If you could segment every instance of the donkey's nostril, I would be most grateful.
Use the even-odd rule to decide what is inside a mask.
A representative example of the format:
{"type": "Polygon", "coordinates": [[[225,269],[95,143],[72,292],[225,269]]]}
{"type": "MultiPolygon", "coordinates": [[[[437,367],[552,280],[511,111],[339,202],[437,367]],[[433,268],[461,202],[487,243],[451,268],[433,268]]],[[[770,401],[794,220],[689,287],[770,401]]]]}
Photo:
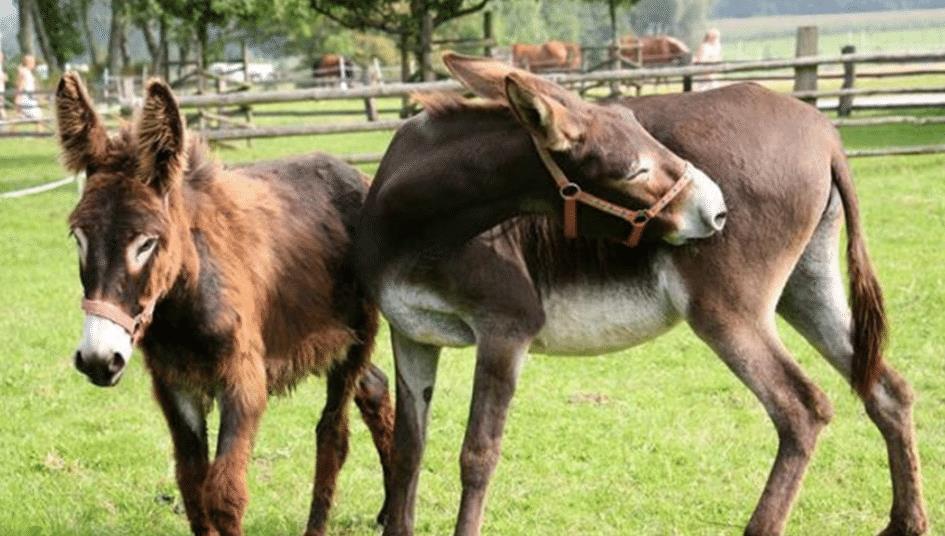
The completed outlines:
{"type": "Polygon", "coordinates": [[[112,373],[116,373],[120,371],[124,368],[125,364],[125,359],[117,352],[113,354],[113,357],[109,364],[109,371],[112,373]]]}
{"type": "Polygon", "coordinates": [[[720,231],[724,226],[726,221],[727,213],[726,211],[722,211],[717,213],[713,219],[713,226],[716,231],[720,231]]]}

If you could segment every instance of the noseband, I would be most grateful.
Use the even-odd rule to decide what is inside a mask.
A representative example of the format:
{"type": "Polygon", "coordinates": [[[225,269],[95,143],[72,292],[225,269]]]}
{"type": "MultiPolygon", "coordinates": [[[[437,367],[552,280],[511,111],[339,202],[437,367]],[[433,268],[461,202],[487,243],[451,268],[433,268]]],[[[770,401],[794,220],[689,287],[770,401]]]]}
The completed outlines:
{"type": "Polygon", "coordinates": [[[133,317],[124,312],[121,308],[111,302],[96,300],[83,299],[81,303],[81,307],[86,313],[104,318],[117,324],[121,327],[131,336],[133,344],[137,344],[143,334],[143,329],[151,320],[157,300],[151,300],[141,313],[133,317]]]}
{"type": "Polygon", "coordinates": [[[692,182],[692,165],[687,161],[682,175],[670,189],[657,201],[647,209],[635,210],[629,209],[583,191],[580,186],[569,179],[553,159],[548,151],[533,134],[531,137],[544,165],[554,180],[564,201],[563,217],[564,221],[564,233],[567,238],[574,238],[578,237],[577,220],[577,203],[581,203],[624,220],[631,224],[632,230],[626,240],[619,242],[628,247],[637,247],[647,223],[654,218],[680,193],[692,182]]]}

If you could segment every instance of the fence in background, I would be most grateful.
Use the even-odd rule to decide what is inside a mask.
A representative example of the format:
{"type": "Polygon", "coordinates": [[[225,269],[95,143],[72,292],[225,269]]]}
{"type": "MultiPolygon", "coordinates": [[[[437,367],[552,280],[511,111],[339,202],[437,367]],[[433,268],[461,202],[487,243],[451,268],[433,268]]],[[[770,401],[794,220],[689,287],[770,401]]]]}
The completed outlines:
{"type": "MultiPolygon", "coordinates": [[[[689,91],[701,84],[720,84],[739,81],[793,81],[792,95],[826,110],[837,110],[839,118],[834,122],[839,126],[867,126],[897,124],[925,125],[945,123],[945,117],[889,116],[850,119],[852,113],[859,110],[894,110],[924,107],[945,107],[945,85],[878,88],[857,88],[857,79],[903,77],[945,74],[945,51],[908,53],[856,53],[853,47],[845,47],[840,55],[809,55],[816,50],[817,31],[809,27],[798,29],[797,56],[793,58],[694,65],[547,74],[548,78],[579,91],[605,84],[639,87],[643,83],[657,81],[689,91]],[[843,80],[841,89],[818,90],[819,80],[843,80]]],[[[412,83],[384,83],[376,77],[373,82],[351,87],[329,87],[268,91],[250,91],[248,86],[239,86],[236,91],[227,91],[225,80],[218,76],[217,93],[180,96],[179,103],[197,119],[195,125],[209,141],[249,140],[263,138],[384,131],[393,131],[402,124],[403,120],[380,120],[380,112],[393,112],[398,109],[378,110],[374,99],[386,97],[405,97],[414,93],[462,90],[461,86],[453,80],[412,83]],[[320,114],[333,115],[363,115],[368,121],[312,125],[274,126],[257,126],[252,123],[253,116],[265,114],[304,116],[320,114]],[[252,107],[262,104],[361,99],[365,107],[351,110],[254,112],[252,107]],[[242,120],[232,119],[235,114],[244,115],[242,120]]],[[[944,152],[942,144],[925,147],[893,147],[849,152],[850,156],[872,156],[944,152]]],[[[18,129],[14,132],[4,131],[19,124],[13,122],[0,122],[0,136],[43,136],[52,134],[49,129],[38,131],[18,129]]],[[[379,161],[381,154],[358,154],[345,157],[349,161],[359,163],[379,161]]]]}

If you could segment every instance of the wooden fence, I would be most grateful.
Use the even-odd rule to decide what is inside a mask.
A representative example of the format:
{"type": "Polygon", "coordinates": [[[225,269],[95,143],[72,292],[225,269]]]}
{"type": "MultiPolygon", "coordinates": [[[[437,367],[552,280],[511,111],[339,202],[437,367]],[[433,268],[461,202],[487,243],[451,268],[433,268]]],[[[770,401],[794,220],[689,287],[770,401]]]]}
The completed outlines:
{"type": "MultiPolygon", "coordinates": [[[[680,83],[683,90],[691,89],[694,82],[713,80],[717,82],[751,80],[793,80],[795,89],[790,94],[816,105],[819,99],[837,99],[836,103],[819,102],[820,108],[840,110],[837,126],[865,126],[899,124],[924,125],[945,123],[945,117],[890,116],[851,119],[847,116],[855,110],[913,108],[945,105],[945,85],[887,88],[854,88],[856,78],[902,76],[907,77],[922,74],[945,74],[945,51],[901,53],[856,53],[845,47],[846,54],[802,56],[793,58],[698,65],[598,71],[587,73],[562,73],[545,75],[550,79],[575,89],[601,83],[628,84],[657,79],[680,83]],[[842,89],[817,90],[818,79],[843,79],[842,89]],[[894,65],[897,69],[889,71],[872,70],[856,72],[860,65],[894,65]],[[822,66],[838,66],[844,72],[824,76],[818,71],[822,66]],[[879,96],[899,98],[894,102],[865,102],[860,99],[879,96]],[[794,75],[776,74],[790,70],[794,75]]],[[[183,108],[194,111],[203,119],[201,132],[208,140],[213,141],[385,131],[396,130],[404,120],[380,120],[373,99],[385,97],[403,97],[416,93],[463,90],[459,83],[451,80],[430,82],[364,85],[345,89],[333,87],[257,92],[250,91],[181,96],[178,101],[183,108]],[[260,127],[246,121],[235,129],[221,110],[227,108],[241,110],[249,120],[251,107],[260,104],[363,99],[367,121],[330,124],[260,127]],[[209,129],[211,121],[220,128],[209,129]]],[[[898,147],[850,152],[850,156],[870,156],[945,152],[941,144],[927,147],[898,147]]],[[[379,161],[381,154],[358,154],[345,157],[350,161],[359,163],[379,161]]],[[[48,135],[49,132],[19,132],[12,135],[48,135]]],[[[10,135],[4,128],[0,122],[0,136],[10,135]]],[[[314,112],[297,112],[301,115],[314,112]]]]}
{"type": "MultiPolygon", "coordinates": [[[[853,88],[856,76],[849,66],[885,64],[900,65],[945,63],[944,52],[861,54],[853,53],[770,60],[609,71],[574,74],[548,74],[548,78],[575,88],[588,83],[613,82],[625,83],[656,78],[680,80],[684,88],[691,87],[692,81],[732,73],[750,73],[760,78],[772,70],[793,69],[797,72],[826,65],[837,65],[845,68],[844,88],[836,90],[800,89],[790,92],[795,96],[813,103],[818,99],[837,98],[837,104],[821,105],[823,109],[843,108],[846,113],[833,122],[838,126],[869,126],[898,124],[925,125],[945,123],[945,117],[890,116],[886,117],[850,118],[845,116],[854,110],[912,108],[931,106],[945,106],[945,86],[886,88],[853,88]],[[913,96],[917,98],[901,102],[856,104],[856,98],[877,96],[913,96]],[[936,101],[927,101],[923,96],[936,97],[936,101]]],[[[181,97],[180,102],[183,107],[194,108],[228,105],[250,106],[258,104],[404,96],[415,93],[462,90],[462,86],[453,80],[432,82],[359,87],[346,90],[335,88],[320,88],[254,93],[243,93],[224,96],[210,95],[181,97]]],[[[404,123],[402,119],[321,125],[255,127],[204,131],[204,135],[211,141],[274,137],[382,131],[394,130],[404,123]]],[[[856,157],[945,152],[945,145],[936,145],[925,147],[893,147],[878,149],[851,151],[849,156],[856,157]]],[[[379,161],[381,154],[349,155],[348,160],[359,163],[379,161]]],[[[917,72],[945,74],[945,69],[924,68],[904,70],[908,77],[917,72]]],[[[870,74],[881,74],[873,69],[870,74]]]]}

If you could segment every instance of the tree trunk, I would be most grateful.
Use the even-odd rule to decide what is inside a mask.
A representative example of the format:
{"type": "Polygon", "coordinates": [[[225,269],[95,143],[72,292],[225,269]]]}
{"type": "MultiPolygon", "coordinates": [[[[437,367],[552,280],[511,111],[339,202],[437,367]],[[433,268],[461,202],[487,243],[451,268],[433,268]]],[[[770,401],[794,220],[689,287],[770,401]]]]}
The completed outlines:
{"type": "Polygon", "coordinates": [[[111,75],[115,76],[120,75],[127,62],[128,57],[126,39],[128,28],[128,18],[126,10],[125,0],[112,0],[112,8],[108,50],[106,62],[111,75]]]}
{"type": "Polygon", "coordinates": [[[45,28],[45,22],[37,2],[31,1],[31,8],[33,12],[33,20],[36,31],[36,35],[43,57],[47,63],[55,67],[59,70],[62,70],[62,66],[52,47],[48,34],[45,28]]]}
{"type": "Polygon", "coordinates": [[[159,34],[159,42],[161,50],[162,69],[161,73],[165,81],[170,82],[170,52],[168,36],[168,24],[166,15],[162,15],[160,19],[159,34]]]}
{"type": "Polygon", "coordinates": [[[18,0],[19,13],[19,23],[18,40],[21,54],[34,54],[35,29],[33,21],[33,8],[34,0],[18,0]]]}
{"type": "Polygon", "coordinates": [[[81,20],[81,28],[87,43],[89,59],[92,68],[97,71],[101,65],[102,61],[102,55],[101,50],[93,33],[91,27],[89,20],[89,9],[92,0],[83,0],[79,2],[79,9],[81,20]]]}
{"type": "MultiPolygon", "coordinates": [[[[611,44],[610,49],[611,69],[616,70],[621,69],[620,50],[619,37],[618,35],[616,13],[616,0],[609,0],[609,9],[611,33],[611,44]]],[[[619,81],[615,81],[611,83],[611,95],[615,96],[620,94],[620,88],[619,81]]]]}
{"type": "MultiPolygon", "coordinates": [[[[409,38],[408,34],[405,30],[400,36],[401,70],[401,82],[405,83],[409,81],[411,75],[410,70],[410,55],[409,38]]],[[[403,96],[400,116],[403,118],[409,117],[410,101],[408,96],[403,96]]]]}
{"type": "Polygon", "coordinates": [[[209,69],[209,38],[208,27],[209,23],[202,17],[198,22],[197,33],[199,47],[200,63],[202,69],[209,69]]]}
{"type": "Polygon", "coordinates": [[[435,80],[435,74],[432,67],[432,60],[431,56],[432,52],[433,26],[432,13],[426,12],[423,16],[421,26],[420,46],[419,57],[421,73],[420,77],[422,81],[431,81],[435,80]]]}
{"type": "Polygon", "coordinates": [[[137,25],[142,34],[151,59],[150,73],[156,74],[160,72],[162,60],[161,58],[163,49],[158,39],[155,35],[148,20],[138,20],[137,25]]]}

